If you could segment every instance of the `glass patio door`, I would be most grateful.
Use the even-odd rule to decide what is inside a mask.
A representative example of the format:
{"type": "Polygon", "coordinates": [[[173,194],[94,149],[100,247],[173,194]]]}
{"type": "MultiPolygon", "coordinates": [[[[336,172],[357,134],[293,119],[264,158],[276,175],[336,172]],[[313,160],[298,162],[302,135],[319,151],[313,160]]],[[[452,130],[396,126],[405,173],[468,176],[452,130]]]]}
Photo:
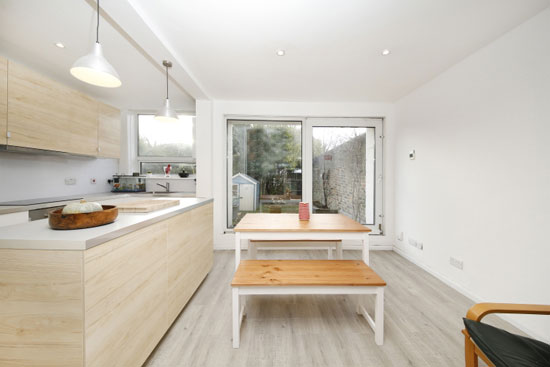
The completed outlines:
{"type": "Polygon", "coordinates": [[[304,179],[304,199],[311,203],[312,213],[341,213],[371,228],[374,233],[381,233],[383,216],[382,207],[382,119],[352,118],[308,118],[306,122],[305,140],[309,145],[304,147],[306,153],[304,167],[311,168],[303,171],[308,177],[304,179]]]}

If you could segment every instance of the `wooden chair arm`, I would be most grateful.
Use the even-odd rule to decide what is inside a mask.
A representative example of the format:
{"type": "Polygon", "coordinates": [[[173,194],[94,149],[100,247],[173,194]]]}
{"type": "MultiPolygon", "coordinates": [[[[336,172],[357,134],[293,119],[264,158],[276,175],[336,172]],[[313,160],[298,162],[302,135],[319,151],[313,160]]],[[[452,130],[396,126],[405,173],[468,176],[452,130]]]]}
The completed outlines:
{"type": "Polygon", "coordinates": [[[550,315],[550,305],[521,304],[493,303],[477,303],[468,310],[466,317],[471,320],[479,321],[488,314],[495,313],[524,314],[537,314],[550,315]]]}

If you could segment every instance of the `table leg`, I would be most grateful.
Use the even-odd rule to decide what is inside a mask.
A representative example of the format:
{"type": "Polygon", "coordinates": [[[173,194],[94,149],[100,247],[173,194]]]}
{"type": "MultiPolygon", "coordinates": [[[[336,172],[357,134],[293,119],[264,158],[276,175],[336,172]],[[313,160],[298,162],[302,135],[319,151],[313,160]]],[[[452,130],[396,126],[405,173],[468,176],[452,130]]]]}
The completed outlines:
{"type": "Polygon", "coordinates": [[[369,265],[369,237],[368,233],[364,233],[363,235],[362,242],[362,258],[365,264],[368,265],[369,265]]]}
{"type": "Polygon", "coordinates": [[[378,345],[383,345],[384,335],[384,287],[378,287],[376,295],[375,316],[375,343],[378,345]]]}
{"type": "Polygon", "coordinates": [[[249,259],[257,259],[257,245],[252,242],[253,241],[247,240],[247,245],[249,254],[248,255],[249,259]]]}
{"type": "Polygon", "coordinates": [[[241,253],[240,255],[241,249],[241,236],[240,232],[235,232],[235,269],[236,271],[240,263],[240,259],[241,253]]]}
{"type": "Polygon", "coordinates": [[[343,241],[336,241],[336,249],[337,259],[339,260],[343,260],[343,241]]]}

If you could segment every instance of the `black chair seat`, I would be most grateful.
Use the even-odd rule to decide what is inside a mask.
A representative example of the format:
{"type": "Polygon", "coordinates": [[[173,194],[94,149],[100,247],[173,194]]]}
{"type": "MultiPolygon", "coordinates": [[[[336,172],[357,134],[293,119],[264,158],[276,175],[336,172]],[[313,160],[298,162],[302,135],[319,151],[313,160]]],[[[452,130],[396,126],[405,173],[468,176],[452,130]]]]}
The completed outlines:
{"type": "Polygon", "coordinates": [[[497,367],[550,367],[550,345],[536,340],[510,333],[501,329],[479,322],[467,319],[464,319],[465,326],[472,339],[478,347],[489,359],[497,367]]]}

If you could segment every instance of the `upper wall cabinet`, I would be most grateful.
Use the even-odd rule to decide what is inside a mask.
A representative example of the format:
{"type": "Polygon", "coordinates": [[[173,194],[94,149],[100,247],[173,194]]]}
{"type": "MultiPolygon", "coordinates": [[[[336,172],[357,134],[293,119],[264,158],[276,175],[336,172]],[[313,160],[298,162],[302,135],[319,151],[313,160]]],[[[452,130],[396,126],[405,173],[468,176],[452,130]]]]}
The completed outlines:
{"type": "Polygon", "coordinates": [[[98,127],[97,102],[81,93],[51,80],[37,73],[10,61],[8,71],[8,130],[10,134],[8,141],[9,145],[88,155],[97,155],[97,133],[98,127]]]}
{"type": "Polygon", "coordinates": [[[8,145],[13,146],[57,151],[82,155],[119,158],[120,128],[120,111],[112,107],[103,104],[82,93],[47,78],[14,62],[8,61],[7,130],[10,136],[7,140],[8,145]]]}
{"type": "Polygon", "coordinates": [[[0,57],[0,144],[6,144],[7,140],[7,77],[7,59],[0,57]]]}
{"type": "Polygon", "coordinates": [[[120,158],[120,136],[121,118],[119,110],[111,106],[99,102],[99,113],[98,136],[98,157],[113,158],[120,158]]]}

